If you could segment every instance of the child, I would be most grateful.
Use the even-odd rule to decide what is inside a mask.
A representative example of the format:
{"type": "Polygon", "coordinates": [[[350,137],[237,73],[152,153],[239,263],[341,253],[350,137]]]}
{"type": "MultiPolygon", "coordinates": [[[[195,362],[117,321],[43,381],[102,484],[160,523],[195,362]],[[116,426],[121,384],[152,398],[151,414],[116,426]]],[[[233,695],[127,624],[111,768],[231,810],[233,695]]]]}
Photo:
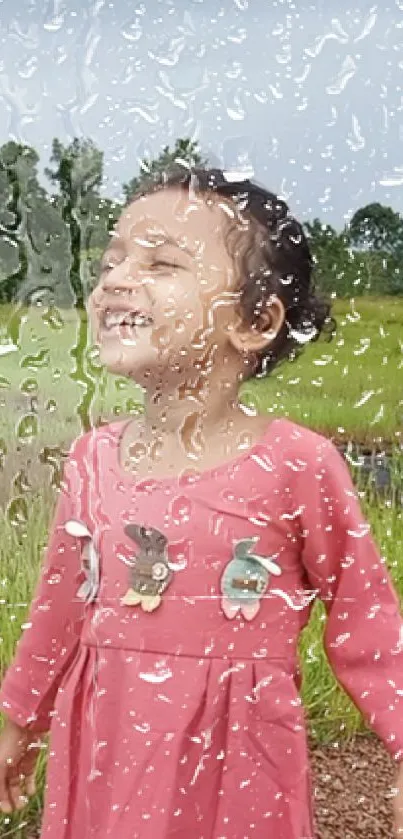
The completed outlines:
{"type": "MultiPolygon", "coordinates": [[[[2,686],[0,704],[8,719],[0,743],[0,796],[4,813],[20,805],[22,793],[31,794],[39,733],[52,732],[42,839],[169,839],[314,839],[313,808],[297,651],[298,636],[308,621],[314,598],[320,595],[327,607],[326,651],[337,677],[398,762],[403,758],[403,632],[395,591],[363,518],[346,466],[330,441],[284,418],[268,419],[243,410],[236,397],[241,380],[266,373],[329,323],[329,308],[315,296],[311,283],[312,263],[304,233],[281,200],[249,181],[235,183],[218,170],[179,171],[153,187],[124,210],[102,264],[100,279],[88,306],[102,361],[111,372],[131,378],[146,390],[146,408],[143,418],[112,423],[78,438],[70,452],[42,576],[26,630],[2,686]]],[[[402,774],[399,769],[397,803],[403,796],[402,774]]]]}

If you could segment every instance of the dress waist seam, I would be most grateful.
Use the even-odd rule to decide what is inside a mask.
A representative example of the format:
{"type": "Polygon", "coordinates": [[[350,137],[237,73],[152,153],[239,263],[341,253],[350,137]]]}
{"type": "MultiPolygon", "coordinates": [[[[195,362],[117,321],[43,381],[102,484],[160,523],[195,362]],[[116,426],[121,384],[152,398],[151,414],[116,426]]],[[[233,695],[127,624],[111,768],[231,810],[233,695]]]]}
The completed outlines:
{"type": "Polygon", "coordinates": [[[266,662],[268,661],[273,662],[279,661],[294,665],[296,662],[296,657],[291,654],[290,656],[282,655],[273,656],[271,655],[257,657],[252,655],[251,656],[231,654],[226,655],[220,654],[215,655],[213,654],[191,653],[186,651],[174,652],[165,649],[154,649],[137,647],[128,647],[81,638],[81,645],[85,647],[100,649],[107,649],[123,651],[127,653],[131,652],[145,654],[167,656],[175,658],[182,658],[212,660],[244,661],[253,663],[266,662]]]}

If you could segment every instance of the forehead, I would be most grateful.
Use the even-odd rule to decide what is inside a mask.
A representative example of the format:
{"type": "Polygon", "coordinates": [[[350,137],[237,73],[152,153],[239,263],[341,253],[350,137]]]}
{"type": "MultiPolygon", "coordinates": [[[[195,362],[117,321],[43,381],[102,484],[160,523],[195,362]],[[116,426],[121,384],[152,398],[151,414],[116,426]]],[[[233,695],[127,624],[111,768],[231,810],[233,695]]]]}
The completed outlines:
{"type": "Polygon", "coordinates": [[[114,238],[124,244],[134,243],[146,245],[147,241],[166,236],[181,245],[187,246],[197,253],[223,251],[225,243],[225,233],[233,210],[228,200],[213,196],[189,194],[188,189],[178,188],[165,188],[134,201],[124,210],[117,225],[114,238]]]}

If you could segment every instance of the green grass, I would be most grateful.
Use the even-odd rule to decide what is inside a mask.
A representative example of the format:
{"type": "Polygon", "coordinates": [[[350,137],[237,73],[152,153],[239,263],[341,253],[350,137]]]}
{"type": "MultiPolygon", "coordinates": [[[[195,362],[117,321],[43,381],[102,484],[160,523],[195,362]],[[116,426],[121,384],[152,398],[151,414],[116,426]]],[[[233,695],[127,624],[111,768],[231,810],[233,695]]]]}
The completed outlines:
{"type": "MultiPolygon", "coordinates": [[[[20,520],[19,526],[12,524],[4,514],[0,520],[0,679],[12,659],[16,645],[27,617],[42,558],[42,553],[47,541],[47,535],[53,504],[53,500],[48,492],[47,498],[34,497],[29,505],[26,520],[20,520]]],[[[38,793],[29,803],[22,813],[15,813],[12,817],[0,816],[0,838],[26,839],[32,835],[31,827],[39,823],[45,782],[46,754],[42,753],[38,762],[38,793]]]]}
{"type": "Polygon", "coordinates": [[[360,298],[355,305],[344,300],[335,304],[334,313],[338,324],[337,333],[329,344],[320,340],[307,348],[295,362],[282,365],[268,378],[243,387],[248,400],[254,401],[261,411],[285,415],[339,441],[353,440],[369,447],[393,446],[400,441],[403,422],[403,396],[401,388],[396,386],[403,369],[403,298],[376,299],[360,298]]]}
{"type": "Polygon", "coordinates": [[[39,444],[45,441],[48,446],[69,442],[82,430],[82,414],[86,414],[89,421],[94,422],[101,416],[111,416],[120,412],[129,412],[141,399],[141,393],[135,385],[127,380],[107,375],[98,363],[95,348],[90,344],[85,315],[74,310],[58,310],[54,312],[38,308],[16,312],[9,306],[0,307],[0,344],[8,344],[10,333],[18,343],[18,349],[0,357],[0,397],[3,401],[2,429],[6,444],[26,446],[37,440],[39,444]],[[33,399],[35,403],[36,418],[31,409],[33,399]]]}
{"type": "MultiPolygon", "coordinates": [[[[244,399],[255,401],[261,411],[286,415],[330,436],[345,440],[352,439],[370,445],[394,444],[399,440],[403,421],[403,399],[401,389],[396,386],[403,368],[403,298],[370,299],[361,297],[356,303],[338,301],[334,308],[338,329],[335,338],[328,344],[321,340],[305,348],[304,354],[294,362],[281,365],[269,378],[243,386],[244,399]]],[[[68,442],[80,432],[84,415],[92,422],[117,413],[129,413],[141,400],[141,394],[132,382],[106,375],[97,363],[94,349],[88,341],[85,319],[74,311],[50,312],[44,309],[18,310],[3,305],[0,309],[0,343],[6,343],[10,333],[18,343],[18,350],[0,357],[0,398],[2,402],[2,436],[7,447],[28,446],[36,439],[39,446],[45,442],[49,446],[68,442]],[[31,399],[37,399],[37,415],[31,411],[31,399]]]]}

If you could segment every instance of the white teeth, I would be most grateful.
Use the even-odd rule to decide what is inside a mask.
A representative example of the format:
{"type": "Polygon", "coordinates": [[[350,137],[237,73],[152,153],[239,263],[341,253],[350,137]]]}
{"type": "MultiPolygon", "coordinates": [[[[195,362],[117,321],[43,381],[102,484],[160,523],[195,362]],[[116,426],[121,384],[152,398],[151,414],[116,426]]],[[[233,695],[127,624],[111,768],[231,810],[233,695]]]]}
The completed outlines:
{"type": "Polygon", "coordinates": [[[143,326],[152,324],[152,319],[150,315],[142,314],[137,314],[134,318],[134,325],[137,326],[143,326]]]}
{"type": "Polygon", "coordinates": [[[104,324],[107,329],[109,329],[113,327],[121,324],[124,319],[124,313],[118,312],[115,313],[107,312],[104,319],[104,324]]]}
{"type": "Polygon", "coordinates": [[[107,330],[117,326],[125,325],[131,327],[135,326],[138,327],[149,325],[153,323],[151,316],[145,313],[137,312],[107,312],[104,317],[104,325],[107,330]]]}

